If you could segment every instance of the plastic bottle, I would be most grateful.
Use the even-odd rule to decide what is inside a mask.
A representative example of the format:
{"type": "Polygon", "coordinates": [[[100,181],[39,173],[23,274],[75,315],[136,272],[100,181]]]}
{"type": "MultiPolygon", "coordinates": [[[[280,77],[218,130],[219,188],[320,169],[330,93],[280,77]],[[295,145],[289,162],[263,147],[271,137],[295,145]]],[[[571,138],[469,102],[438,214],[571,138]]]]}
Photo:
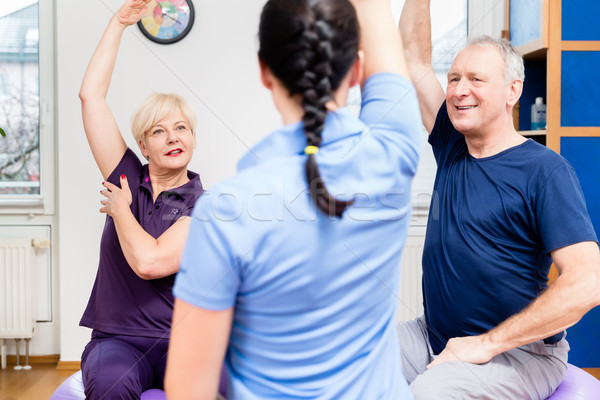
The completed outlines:
{"type": "Polygon", "coordinates": [[[543,102],[543,97],[537,97],[534,104],[531,107],[531,130],[542,130],[546,129],[546,106],[543,102]]]}

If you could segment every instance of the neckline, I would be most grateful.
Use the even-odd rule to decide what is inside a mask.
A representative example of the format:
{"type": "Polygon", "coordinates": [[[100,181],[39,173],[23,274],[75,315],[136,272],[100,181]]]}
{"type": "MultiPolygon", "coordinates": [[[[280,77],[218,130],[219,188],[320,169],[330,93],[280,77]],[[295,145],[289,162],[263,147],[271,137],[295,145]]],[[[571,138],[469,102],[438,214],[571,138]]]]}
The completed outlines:
{"type": "Polygon", "coordinates": [[[470,160],[477,162],[482,162],[495,159],[501,157],[506,154],[518,149],[526,146],[533,142],[532,138],[528,138],[527,140],[522,143],[519,144],[504,150],[500,152],[490,156],[479,158],[477,158],[471,155],[468,151],[468,146],[467,149],[467,153],[470,160]]]}

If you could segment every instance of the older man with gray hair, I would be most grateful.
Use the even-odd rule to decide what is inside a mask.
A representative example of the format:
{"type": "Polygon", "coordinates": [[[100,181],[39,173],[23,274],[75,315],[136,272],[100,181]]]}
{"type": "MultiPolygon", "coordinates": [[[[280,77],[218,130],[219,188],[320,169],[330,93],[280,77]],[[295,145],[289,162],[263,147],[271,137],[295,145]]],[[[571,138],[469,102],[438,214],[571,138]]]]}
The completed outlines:
{"type": "Polygon", "coordinates": [[[564,330],[574,324],[590,309],[600,304],[600,251],[579,183],[572,167],[564,158],[547,148],[523,137],[514,129],[512,111],[522,92],[524,77],[523,60],[507,40],[485,37],[474,40],[458,54],[449,72],[446,95],[434,74],[431,62],[430,0],[406,0],[400,21],[400,28],[411,76],[417,90],[421,112],[437,164],[433,198],[424,247],[423,268],[424,316],[399,324],[397,329],[402,351],[404,371],[416,399],[545,399],[552,394],[564,376],[569,348],[564,330]],[[552,261],[561,274],[551,287],[547,288],[547,275],[552,261]]]}

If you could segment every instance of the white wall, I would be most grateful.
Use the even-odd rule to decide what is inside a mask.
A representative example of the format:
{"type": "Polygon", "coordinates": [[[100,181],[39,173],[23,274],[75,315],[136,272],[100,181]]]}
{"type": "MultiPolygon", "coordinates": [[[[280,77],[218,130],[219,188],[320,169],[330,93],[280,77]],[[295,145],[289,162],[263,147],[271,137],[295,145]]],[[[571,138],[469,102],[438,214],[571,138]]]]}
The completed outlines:
{"type": "MultiPolygon", "coordinates": [[[[187,97],[198,114],[198,147],[190,168],[200,173],[206,188],[235,173],[235,162],[255,143],[268,132],[280,125],[280,119],[273,106],[268,92],[260,85],[256,60],[258,15],[265,0],[195,1],[196,21],[189,35],[179,43],[167,46],[155,44],[143,37],[136,26],[130,27],[124,35],[108,101],[130,147],[137,149],[129,131],[130,115],[143,98],[152,91],[175,92],[187,97]]],[[[121,6],[121,0],[56,0],[57,112],[57,179],[59,256],[58,268],[60,287],[60,343],[61,361],[78,361],[90,334],[90,329],[77,327],[87,302],[97,268],[99,244],[104,218],[98,211],[102,178],[95,165],[84,137],[77,94],[88,61],[110,17],[121,6]]],[[[490,0],[470,1],[470,22],[483,21],[483,17],[473,20],[473,16],[481,15],[493,19],[494,23],[470,23],[473,31],[484,25],[487,29],[500,23],[504,5],[490,0]],[[486,12],[494,8],[493,17],[486,12]]],[[[401,0],[393,0],[394,10],[399,14],[401,0]]]]}
{"type": "MultiPolygon", "coordinates": [[[[189,99],[198,115],[198,145],[190,169],[199,172],[206,187],[234,174],[236,161],[255,143],[269,131],[280,125],[280,119],[272,104],[269,93],[260,84],[256,60],[258,16],[264,0],[207,1],[195,0],[196,21],[189,35],[174,45],[157,45],[144,38],[135,25],[125,32],[108,100],[128,144],[137,150],[129,129],[130,115],[147,94],[153,91],[178,93],[189,99]]],[[[56,0],[58,140],[58,200],[60,297],[61,361],[78,361],[90,334],[90,329],[78,327],[79,320],[86,305],[96,272],[100,239],[104,218],[98,211],[102,178],[95,165],[85,139],[81,121],[78,91],[87,63],[111,15],[120,7],[122,0],[56,0]]]]}

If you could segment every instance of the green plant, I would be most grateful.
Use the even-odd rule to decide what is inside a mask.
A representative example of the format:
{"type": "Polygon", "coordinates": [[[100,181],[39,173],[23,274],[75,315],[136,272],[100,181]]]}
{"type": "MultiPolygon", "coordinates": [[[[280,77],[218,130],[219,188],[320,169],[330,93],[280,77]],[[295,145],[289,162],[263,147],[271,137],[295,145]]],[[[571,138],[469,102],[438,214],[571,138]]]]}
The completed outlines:
{"type": "Polygon", "coordinates": [[[4,137],[6,136],[6,135],[3,129],[1,127],[0,130],[0,135],[4,137]]]}

